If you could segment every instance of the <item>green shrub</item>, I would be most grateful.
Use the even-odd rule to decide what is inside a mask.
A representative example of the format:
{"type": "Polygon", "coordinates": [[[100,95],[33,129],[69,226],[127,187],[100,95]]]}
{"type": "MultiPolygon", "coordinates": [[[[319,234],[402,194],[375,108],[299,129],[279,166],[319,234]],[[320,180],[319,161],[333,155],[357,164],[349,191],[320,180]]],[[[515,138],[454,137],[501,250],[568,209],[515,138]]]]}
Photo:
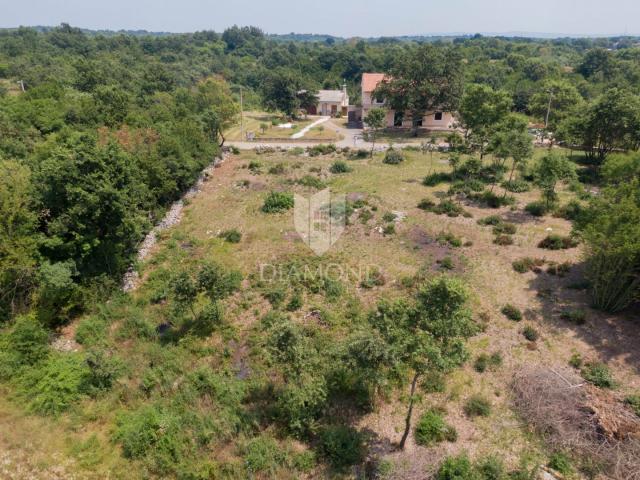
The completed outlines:
{"type": "Polygon", "coordinates": [[[209,336],[223,324],[224,320],[224,310],[219,301],[210,301],[202,310],[198,316],[195,325],[196,333],[201,336],[209,336]]]}
{"type": "Polygon", "coordinates": [[[570,309],[562,312],[561,317],[562,319],[568,321],[577,325],[583,325],[586,321],[586,312],[581,309],[570,309]]]}
{"type": "Polygon", "coordinates": [[[286,307],[287,311],[293,312],[299,310],[303,305],[303,301],[302,296],[300,292],[295,292],[286,307]]]}
{"type": "Polygon", "coordinates": [[[327,155],[335,153],[337,149],[336,145],[332,144],[319,144],[308,148],[309,156],[316,157],[322,155],[327,155]]]}
{"type": "Polygon", "coordinates": [[[445,441],[454,442],[457,440],[457,433],[454,427],[446,423],[441,414],[434,410],[429,410],[420,417],[415,428],[415,435],[416,443],[423,446],[430,446],[436,443],[445,441]]]}
{"type": "Polygon", "coordinates": [[[397,219],[396,214],[395,214],[391,212],[385,212],[382,218],[384,222],[393,222],[397,219]]]}
{"type": "Polygon", "coordinates": [[[230,243],[238,243],[241,241],[242,235],[237,229],[229,229],[231,230],[226,230],[221,232],[218,236],[226,241],[230,243]]]}
{"type": "Polygon", "coordinates": [[[522,193],[530,191],[530,184],[523,180],[512,180],[510,181],[506,181],[501,184],[501,186],[510,192],[515,193],[522,193]]]}
{"type": "Polygon", "coordinates": [[[576,200],[572,200],[556,210],[555,215],[568,220],[572,221],[576,220],[581,216],[584,211],[584,207],[576,200]]]}
{"type": "Polygon", "coordinates": [[[425,186],[429,186],[431,187],[436,186],[442,183],[451,181],[451,177],[450,174],[440,172],[436,173],[433,173],[425,177],[421,183],[425,186]]]}
{"type": "Polygon", "coordinates": [[[272,438],[267,436],[260,436],[250,439],[242,450],[243,459],[247,467],[250,472],[273,472],[281,465],[285,462],[287,455],[279,446],[277,442],[272,438]]]}
{"type": "Polygon", "coordinates": [[[550,458],[548,464],[549,467],[554,470],[565,476],[570,476],[573,472],[573,468],[570,460],[565,454],[560,452],[555,452],[550,458]]]}
{"type": "Polygon", "coordinates": [[[33,365],[41,361],[47,356],[49,351],[48,344],[48,333],[42,324],[36,319],[34,315],[23,315],[18,317],[8,334],[5,334],[0,337],[0,354],[5,353],[1,358],[3,365],[0,365],[0,372],[5,371],[2,376],[11,376],[14,370],[23,366],[33,365]]]}
{"type": "Polygon", "coordinates": [[[435,206],[435,202],[434,202],[430,199],[425,198],[420,201],[417,206],[418,208],[423,210],[428,211],[432,210],[435,206]]]}
{"type": "Polygon", "coordinates": [[[482,416],[486,416],[490,415],[491,411],[491,403],[485,398],[480,395],[472,395],[466,402],[464,406],[464,411],[467,416],[472,417],[482,416]]]}
{"type": "Polygon", "coordinates": [[[385,225],[385,227],[383,229],[383,235],[388,236],[388,235],[392,235],[396,233],[395,226],[393,223],[392,223],[385,225]]]}
{"type": "Polygon", "coordinates": [[[223,267],[213,262],[208,262],[203,265],[198,273],[197,280],[197,288],[203,291],[209,296],[211,300],[219,300],[227,297],[235,292],[240,288],[242,280],[242,275],[239,271],[233,270],[227,270],[223,267]]]}
{"type": "Polygon", "coordinates": [[[519,259],[512,262],[512,266],[515,271],[519,273],[525,273],[529,271],[538,271],[540,267],[544,264],[544,259],[536,259],[529,257],[525,257],[520,259],[519,259]]]}
{"type": "Polygon", "coordinates": [[[451,257],[448,256],[443,258],[440,262],[440,267],[443,269],[448,270],[452,270],[456,267],[455,266],[451,257]]]}
{"type": "Polygon", "coordinates": [[[525,206],[525,211],[532,215],[532,216],[541,217],[547,214],[548,210],[546,206],[543,202],[536,201],[530,203],[525,206]]]}
{"type": "Polygon", "coordinates": [[[488,226],[497,226],[502,225],[504,221],[503,220],[499,215],[491,215],[489,216],[488,216],[478,220],[477,222],[479,225],[488,226]]]}
{"type": "Polygon", "coordinates": [[[17,392],[27,403],[29,410],[42,415],[57,415],[63,412],[79,400],[87,391],[89,386],[88,381],[90,371],[83,355],[74,353],[52,353],[41,363],[30,368],[19,378],[17,392]]]}
{"type": "Polygon", "coordinates": [[[569,249],[574,247],[578,244],[573,238],[568,236],[564,237],[556,234],[551,234],[546,237],[541,241],[539,242],[538,247],[546,249],[553,250],[569,249]]]}
{"type": "Polygon", "coordinates": [[[360,219],[361,223],[365,224],[371,220],[374,216],[374,214],[368,208],[364,208],[359,212],[358,217],[360,219]]]}
{"type": "Polygon", "coordinates": [[[439,468],[436,475],[436,480],[477,480],[478,477],[473,466],[468,458],[464,453],[456,457],[447,457],[443,463],[439,468]]]}
{"type": "Polygon", "coordinates": [[[318,177],[313,175],[306,175],[301,178],[296,180],[295,183],[306,187],[313,188],[319,190],[326,188],[326,184],[318,177]]]}
{"type": "Polygon", "coordinates": [[[494,352],[493,354],[489,355],[485,353],[479,354],[474,363],[474,368],[477,372],[481,373],[485,372],[488,368],[499,367],[502,363],[502,355],[498,352],[494,352]]]}
{"type": "Polygon", "coordinates": [[[537,330],[533,327],[529,325],[528,325],[524,327],[523,332],[522,332],[524,337],[529,341],[534,342],[538,340],[539,338],[539,334],[537,330]]]}
{"type": "Polygon", "coordinates": [[[509,235],[501,234],[495,237],[493,243],[497,245],[504,246],[509,246],[514,244],[513,236],[509,235]]]}
{"type": "Polygon", "coordinates": [[[465,212],[462,206],[450,200],[442,200],[438,205],[431,208],[431,212],[441,215],[446,215],[450,217],[457,217],[465,212]]]}
{"type": "Polygon", "coordinates": [[[503,480],[505,477],[504,466],[502,461],[498,458],[494,456],[490,456],[477,463],[476,468],[480,476],[480,480],[503,480]]]}
{"type": "Polygon", "coordinates": [[[284,164],[283,163],[279,163],[269,168],[268,173],[274,175],[280,175],[285,173],[286,172],[286,168],[284,164]]]}
{"type": "Polygon", "coordinates": [[[375,269],[367,273],[366,277],[359,283],[362,288],[370,289],[375,287],[384,285],[386,281],[381,271],[377,269],[375,269]]]}
{"type": "Polygon", "coordinates": [[[348,173],[352,171],[352,169],[346,162],[342,161],[338,161],[334,162],[330,168],[330,172],[336,174],[348,173]]]}
{"type": "Polygon", "coordinates": [[[364,159],[368,157],[369,157],[370,153],[368,150],[364,149],[359,149],[351,153],[349,158],[354,159],[364,159]]]}
{"type": "Polygon", "coordinates": [[[493,227],[493,233],[496,235],[503,234],[512,235],[516,233],[517,229],[516,225],[512,223],[502,222],[502,223],[493,227]]]}
{"type": "Polygon", "coordinates": [[[640,394],[638,395],[631,395],[626,397],[625,399],[625,403],[630,406],[630,407],[634,412],[636,415],[640,417],[640,394]]]}
{"type": "Polygon", "coordinates": [[[292,193],[282,192],[271,192],[266,198],[262,207],[262,211],[266,213],[279,213],[293,208],[294,204],[294,199],[292,193]]]}
{"type": "Polygon", "coordinates": [[[250,161],[247,168],[254,173],[259,173],[261,167],[261,163],[255,160],[251,160],[253,161],[250,161]]]}
{"type": "Polygon", "coordinates": [[[460,238],[455,236],[452,232],[441,232],[437,235],[436,240],[440,245],[448,245],[452,247],[457,248],[461,247],[463,242],[460,238]]]}
{"type": "Polygon", "coordinates": [[[293,459],[293,465],[295,469],[301,472],[307,473],[314,469],[317,463],[316,456],[313,451],[308,450],[298,453],[294,454],[293,459]]]}
{"type": "Polygon", "coordinates": [[[362,434],[350,427],[341,425],[325,427],[320,433],[320,448],[323,454],[335,468],[343,468],[353,465],[362,461],[364,454],[364,443],[362,434]]]}
{"type": "Polygon", "coordinates": [[[487,190],[479,194],[470,195],[469,197],[486,206],[489,208],[497,209],[503,206],[511,205],[515,203],[515,198],[509,195],[505,196],[500,196],[488,190],[487,190]]]}
{"type": "Polygon", "coordinates": [[[523,317],[520,309],[511,304],[506,304],[500,311],[509,319],[513,321],[521,321],[523,317]]]}
{"type": "Polygon", "coordinates": [[[598,387],[610,389],[614,388],[616,385],[610,370],[606,364],[599,362],[591,362],[586,364],[581,373],[584,379],[598,387]]]}
{"type": "Polygon", "coordinates": [[[106,320],[98,316],[89,316],[79,321],[76,329],[75,336],[75,341],[84,346],[98,345],[105,341],[107,334],[107,328],[108,326],[106,320]]]}
{"type": "Polygon", "coordinates": [[[568,363],[572,367],[577,369],[581,368],[581,367],[583,363],[582,356],[578,353],[573,353],[568,363]]]}
{"type": "Polygon", "coordinates": [[[402,163],[404,160],[404,156],[402,152],[391,148],[386,151],[384,159],[383,158],[383,163],[387,164],[396,165],[402,163]]]}

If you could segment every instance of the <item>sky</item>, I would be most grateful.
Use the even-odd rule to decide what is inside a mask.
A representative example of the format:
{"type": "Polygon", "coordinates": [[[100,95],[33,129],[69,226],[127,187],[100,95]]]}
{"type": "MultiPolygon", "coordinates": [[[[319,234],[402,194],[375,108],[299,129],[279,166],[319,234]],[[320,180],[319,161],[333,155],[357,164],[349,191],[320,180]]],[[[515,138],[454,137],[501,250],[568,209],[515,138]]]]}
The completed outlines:
{"type": "Polygon", "coordinates": [[[8,27],[44,25],[51,26],[65,22],[77,27],[116,30],[121,29],[176,32],[190,32],[198,30],[210,30],[221,31],[232,25],[255,25],[270,33],[312,33],[351,37],[358,36],[369,37],[453,33],[545,33],[569,35],[603,35],[640,34],[640,0],[372,0],[97,0],[0,0],[0,27],[8,27]]]}

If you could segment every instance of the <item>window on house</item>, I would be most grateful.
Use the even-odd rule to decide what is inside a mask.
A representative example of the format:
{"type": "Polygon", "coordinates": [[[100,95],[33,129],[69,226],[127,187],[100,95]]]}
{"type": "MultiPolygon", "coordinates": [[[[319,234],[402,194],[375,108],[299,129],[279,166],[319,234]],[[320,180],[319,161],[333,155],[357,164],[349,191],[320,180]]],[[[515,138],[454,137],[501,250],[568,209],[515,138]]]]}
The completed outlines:
{"type": "Polygon", "coordinates": [[[443,117],[443,113],[441,112],[436,112],[435,115],[435,120],[438,121],[442,121],[443,117]]]}
{"type": "Polygon", "coordinates": [[[403,123],[404,119],[404,115],[403,112],[396,112],[394,115],[394,126],[397,127],[401,127],[403,123]]]}

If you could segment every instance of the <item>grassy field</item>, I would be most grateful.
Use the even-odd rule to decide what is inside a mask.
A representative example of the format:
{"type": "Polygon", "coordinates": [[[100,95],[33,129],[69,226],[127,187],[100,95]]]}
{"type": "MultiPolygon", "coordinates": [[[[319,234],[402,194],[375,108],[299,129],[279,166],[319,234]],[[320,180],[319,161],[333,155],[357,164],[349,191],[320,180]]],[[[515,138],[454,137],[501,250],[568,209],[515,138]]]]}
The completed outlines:
{"type": "MultiPolygon", "coordinates": [[[[281,122],[280,116],[263,112],[244,112],[244,133],[252,132],[256,139],[290,139],[292,135],[314,122],[316,118],[310,118],[293,121],[294,128],[289,129],[281,128],[271,123],[275,121],[281,122]],[[263,131],[261,126],[267,126],[267,128],[263,131]]],[[[325,141],[329,142],[340,140],[339,135],[325,124],[311,129],[304,137],[303,139],[325,141]]],[[[239,123],[225,133],[226,138],[231,141],[243,141],[247,139],[242,137],[240,125],[239,123]]]]}
{"type": "MultiPolygon", "coordinates": [[[[353,161],[338,154],[316,157],[278,153],[258,155],[249,151],[227,159],[186,207],[181,224],[163,235],[150,260],[139,267],[143,282],[136,293],[118,298],[64,331],[71,339],[79,325],[101,315],[109,322],[103,339],[126,364],[125,373],[110,393],[96,399],[86,399],[57,419],[39,419],[24,414],[7,399],[0,402],[0,447],[17,459],[34,455],[28,462],[34,478],[56,478],[50,473],[54,468],[84,478],[126,478],[143,473],[155,478],[159,466],[146,456],[125,460],[113,433],[119,417],[153,404],[165,412],[187,403],[192,414],[221,419],[234,418],[227,408],[203,398],[192,399],[181,390],[202,367],[228,378],[227,396],[242,385],[255,386],[275,377],[260,343],[265,313],[282,307],[296,292],[274,273],[293,264],[317,267],[336,265],[346,272],[374,269],[382,273],[384,284],[364,289],[355,275],[340,277],[343,293],[335,299],[311,290],[302,290],[302,307],[287,313],[294,321],[315,329],[330,343],[350,335],[358,312],[366,312],[382,298],[406,297],[413,278],[428,279],[443,274],[460,276],[471,289],[474,315],[484,326],[484,331],[469,341],[470,361],[448,377],[443,392],[421,394],[415,418],[428,409],[439,408],[458,433],[457,440],[426,447],[417,445],[412,434],[404,451],[393,448],[402,432],[407,399],[405,389],[394,390],[370,412],[355,415],[349,407],[332,412],[336,421],[347,423],[370,435],[369,448],[385,466],[385,478],[423,479],[445,456],[465,452],[477,459],[499,454],[509,468],[545,463],[549,453],[512,410],[509,391],[514,373],[527,364],[564,368],[572,355],[607,361],[620,385],[619,396],[640,390],[640,377],[630,356],[637,333],[631,323],[589,309],[586,293],[569,287],[581,278],[581,247],[555,251],[539,249],[537,244],[550,232],[569,235],[571,223],[555,216],[534,217],[523,211],[524,205],[540,197],[536,190],[514,194],[515,204],[493,209],[468,200],[460,203],[466,214],[452,217],[421,210],[417,204],[426,197],[436,202],[447,196],[448,182],[427,188],[421,181],[428,173],[451,171],[445,156],[405,151],[406,160],[398,165],[383,164],[381,156],[353,161]],[[154,334],[172,318],[166,295],[167,278],[176,272],[195,271],[210,260],[243,273],[241,290],[224,300],[225,324],[208,335],[180,335],[170,339],[154,334]],[[268,193],[276,190],[310,196],[327,185],[334,194],[344,194],[355,208],[343,234],[327,253],[318,258],[303,242],[295,229],[291,210],[275,215],[261,211],[268,193]],[[546,264],[568,262],[569,270],[565,277],[542,272],[516,273],[511,263],[523,257],[544,258],[546,264]],[[516,225],[512,246],[496,245],[491,227],[478,225],[478,220],[495,214],[516,225]],[[463,412],[464,403],[473,395],[482,394],[492,405],[490,416],[471,418],[463,412]],[[500,353],[501,365],[481,373],[472,366],[477,355],[500,353]],[[559,318],[565,308],[585,309],[588,321],[585,325],[569,324],[559,318]],[[521,323],[508,320],[500,311],[507,302],[519,307],[525,317],[521,323]],[[233,229],[242,233],[239,243],[224,242],[219,233],[233,229]],[[541,336],[536,342],[526,341],[522,332],[525,325],[533,326],[541,336]],[[336,160],[345,160],[351,171],[335,175],[329,170],[336,160]],[[40,444],[31,444],[31,431],[44,432],[40,444]],[[272,294],[284,287],[284,299],[277,304],[272,294]],[[456,238],[459,244],[439,240],[445,233],[456,238]]],[[[211,441],[188,452],[173,453],[176,463],[185,458],[203,470],[206,462],[213,478],[250,478],[246,465],[254,460],[259,467],[256,478],[356,478],[356,469],[336,473],[319,460],[302,465],[314,448],[285,434],[258,414],[251,429],[215,424],[208,433],[211,441]],[[266,445],[258,462],[253,456],[256,438],[266,445]]],[[[264,391],[246,405],[247,412],[260,409],[264,391]]],[[[574,192],[561,188],[561,204],[576,197],[574,192]]],[[[167,326],[180,332],[181,324],[167,326]]]]}

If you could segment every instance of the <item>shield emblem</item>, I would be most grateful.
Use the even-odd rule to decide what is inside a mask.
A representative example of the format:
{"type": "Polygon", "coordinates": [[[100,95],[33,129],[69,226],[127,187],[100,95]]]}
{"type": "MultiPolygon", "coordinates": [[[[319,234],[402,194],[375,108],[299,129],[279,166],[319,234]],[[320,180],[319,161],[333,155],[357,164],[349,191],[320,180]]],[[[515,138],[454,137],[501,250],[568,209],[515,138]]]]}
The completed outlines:
{"type": "Polygon", "coordinates": [[[338,239],[345,229],[347,210],[345,194],[333,195],[328,188],[307,198],[301,195],[296,194],[294,198],[294,224],[297,232],[305,243],[319,256],[323,255],[338,239]]]}

